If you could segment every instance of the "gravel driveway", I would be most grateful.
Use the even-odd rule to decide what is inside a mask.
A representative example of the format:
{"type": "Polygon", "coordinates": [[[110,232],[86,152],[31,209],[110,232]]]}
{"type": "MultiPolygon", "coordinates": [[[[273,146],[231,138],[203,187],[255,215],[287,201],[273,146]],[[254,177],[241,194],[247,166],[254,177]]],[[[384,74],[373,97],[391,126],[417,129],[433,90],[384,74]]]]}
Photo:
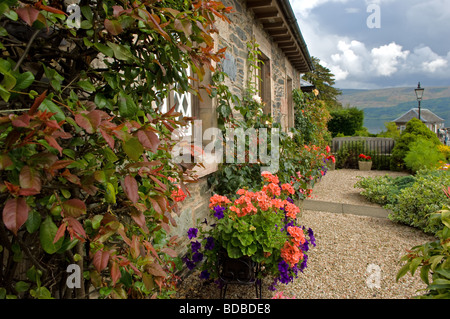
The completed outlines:
{"type": "MultiPolygon", "coordinates": [[[[387,299],[410,298],[417,294],[417,290],[425,288],[417,273],[414,277],[406,275],[396,284],[395,277],[401,266],[399,259],[405,254],[405,250],[435,239],[413,228],[394,223],[387,219],[305,210],[302,216],[302,224],[314,230],[317,245],[308,252],[308,268],[289,285],[280,284],[279,289],[284,296],[305,299],[372,299],[376,298],[387,299]]],[[[328,172],[314,188],[313,199],[363,205],[373,205],[365,200],[353,186],[359,179],[357,176],[399,175],[400,173],[381,171],[336,170],[328,172]]],[[[194,272],[182,282],[177,298],[219,298],[219,291],[214,283],[206,283],[198,279],[198,273],[194,272]]],[[[230,285],[227,292],[227,298],[251,299],[256,297],[254,287],[230,285]]],[[[268,290],[270,279],[263,279],[263,298],[272,298],[275,294],[268,290]]]]}

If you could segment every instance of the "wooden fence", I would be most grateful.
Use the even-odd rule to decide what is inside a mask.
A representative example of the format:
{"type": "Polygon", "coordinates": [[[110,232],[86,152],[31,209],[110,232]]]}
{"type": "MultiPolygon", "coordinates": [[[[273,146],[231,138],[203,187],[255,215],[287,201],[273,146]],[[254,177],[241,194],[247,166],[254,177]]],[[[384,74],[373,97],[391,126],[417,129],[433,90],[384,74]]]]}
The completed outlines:
{"type": "Polygon", "coordinates": [[[373,162],[372,169],[381,170],[390,170],[390,158],[395,142],[393,139],[389,138],[365,137],[338,137],[333,139],[331,145],[331,149],[336,158],[336,168],[358,168],[358,158],[359,154],[363,154],[371,156],[373,162]]]}

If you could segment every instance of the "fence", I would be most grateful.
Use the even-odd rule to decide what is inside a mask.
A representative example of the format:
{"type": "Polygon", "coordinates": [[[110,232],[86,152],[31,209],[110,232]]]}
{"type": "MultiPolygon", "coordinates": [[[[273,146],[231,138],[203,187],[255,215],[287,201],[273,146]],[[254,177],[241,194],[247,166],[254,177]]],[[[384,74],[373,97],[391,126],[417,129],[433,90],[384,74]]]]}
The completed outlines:
{"type": "Polygon", "coordinates": [[[394,140],[390,138],[364,137],[339,137],[337,138],[333,138],[332,142],[331,149],[336,158],[336,168],[358,168],[358,157],[361,153],[372,157],[372,163],[373,161],[372,169],[381,170],[390,170],[390,158],[392,150],[395,144],[394,140]]]}

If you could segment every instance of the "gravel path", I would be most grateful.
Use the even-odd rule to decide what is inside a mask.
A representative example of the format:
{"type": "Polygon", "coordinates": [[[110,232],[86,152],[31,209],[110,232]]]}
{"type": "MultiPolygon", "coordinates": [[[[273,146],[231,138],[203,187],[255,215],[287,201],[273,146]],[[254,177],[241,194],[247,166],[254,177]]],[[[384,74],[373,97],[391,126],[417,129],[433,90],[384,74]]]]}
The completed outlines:
{"type": "MultiPolygon", "coordinates": [[[[410,298],[417,294],[417,290],[425,288],[418,275],[412,277],[408,274],[396,284],[395,277],[401,266],[399,259],[405,254],[405,250],[435,239],[418,230],[394,223],[387,219],[305,210],[302,215],[302,224],[314,230],[317,245],[308,252],[308,268],[289,285],[280,284],[279,289],[284,296],[305,299],[377,299],[398,299],[410,298]]],[[[328,172],[313,189],[314,199],[362,205],[369,205],[353,186],[360,179],[356,176],[377,176],[392,172],[345,170],[337,170],[328,172]]],[[[219,298],[219,290],[214,283],[206,283],[198,279],[198,272],[194,272],[183,281],[177,298],[219,298]]],[[[255,287],[230,285],[226,297],[236,299],[255,299],[255,287]]],[[[267,277],[263,282],[263,298],[272,298],[275,293],[268,291],[267,287],[271,282],[267,277]]]]}

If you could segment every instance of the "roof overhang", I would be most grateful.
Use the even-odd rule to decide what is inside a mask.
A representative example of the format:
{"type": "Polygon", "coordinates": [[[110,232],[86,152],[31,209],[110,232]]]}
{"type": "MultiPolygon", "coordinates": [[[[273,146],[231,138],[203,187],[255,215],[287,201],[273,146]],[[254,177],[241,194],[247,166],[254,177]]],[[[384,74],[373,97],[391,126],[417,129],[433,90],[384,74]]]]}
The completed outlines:
{"type": "Polygon", "coordinates": [[[270,35],[272,39],[279,47],[297,71],[301,73],[306,73],[313,70],[313,64],[306,45],[291,6],[288,0],[246,0],[247,8],[253,12],[257,21],[261,23],[265,31],[270,35]]]}

